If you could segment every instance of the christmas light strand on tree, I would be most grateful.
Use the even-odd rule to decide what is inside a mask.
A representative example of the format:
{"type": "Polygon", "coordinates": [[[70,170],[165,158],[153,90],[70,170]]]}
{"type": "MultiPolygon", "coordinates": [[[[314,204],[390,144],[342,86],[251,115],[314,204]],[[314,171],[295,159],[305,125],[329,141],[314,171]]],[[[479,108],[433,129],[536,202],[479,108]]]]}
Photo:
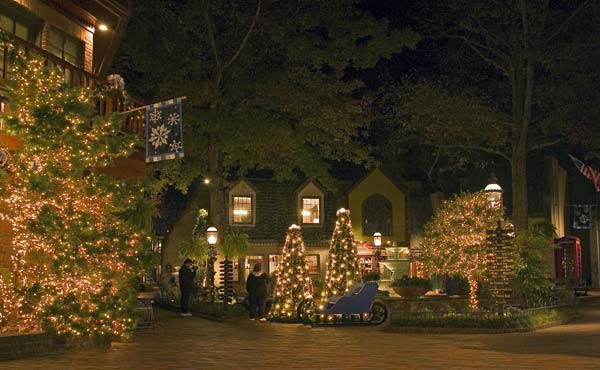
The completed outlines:
{"type": "MultiPolygon", "coordinates": [[[[139,139],[121,133],[121,118],[115,115],[111,117],[94,116],[95,106],[93,91],[87,88],[66,88],[60,70],[47,68],[42,59],[11,54],[10,78],[7,82],[9,109],[2,117],[5,129],[19,137],[21,142],[0,174],[0,219],[12,226],[12,267],[9,282],[2,281],[1,299],[9,294],[14,294],[16,325],[24,331],[42,329],[56,333],[76,336],[107,335],[124,336],[134,328],[136,291],[133,282],[142,273],[148,239],[119,216],[136,209],[143,195],[138,185],[103,175],[99,169],[112,164],[115,158],[129,155],[139,139]]],[[[5,312],[0,321],[12,314],[5,312]]]]}
{"type": "Polygon", "coordinates": [[[477,293],[479,280],[485,279],[487,256],[486,245],[487,231],[495,229],[497,223],[503,216],[502,210],[498,207],[491,207],[487,193],[480,192],[461,194],[450,200],[444,202],[436,212],[433,218],[424,228],[424,235],[421,245],[418,266],[420,274],[431,275],[447,275],[464,277],[468,281],[470,289],[470,304],[473,309],[477,309],[478,305],[477,293]]]}
{"type": "Polygon", "coordinates": [[[305,247],[301,231],[301,227],[296,225],[292,225],[288,228],[281,261],[277,268],[277,283],[274,295],[273,308],[270,315],[273,320],[288,320],[297,319],[297,308],[302,301],[307,297],[312,295],[312,282],[309,275],[309,270],[305,252],[305,247]]]}
{"type": "Polygon", "coordinates": [[[330,296],[344,294],[351,286],[360,281],[361,276],[357,254],[357,249],[354,238],[350,217],[350,211],[342,208],[336,212],[337,218],[330,245],[325,280],[324,295],[324,299],[330,296]]]}

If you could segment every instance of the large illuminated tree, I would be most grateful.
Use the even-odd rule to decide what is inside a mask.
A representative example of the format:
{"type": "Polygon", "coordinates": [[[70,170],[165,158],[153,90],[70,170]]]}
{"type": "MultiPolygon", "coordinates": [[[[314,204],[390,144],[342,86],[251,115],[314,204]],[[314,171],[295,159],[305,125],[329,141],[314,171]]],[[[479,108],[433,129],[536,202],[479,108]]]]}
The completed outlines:
{"type": "Polygon", "coordinates": [[[359,266],[356,246],[350,218],[350,211],[343,208],[337,211],[337,218],[330,246],[325,280],[324,295],[325,299],[330,296],[344,294],[351,286],[360,281],[361,277],[359,266]]]}
{"type": "Polygon", "coordinates": [[[422,272],[430,274],[462,276],[467,279],[470,289],[470,303],[472,308],[477,308],[478,303],[477,298],[478,280],[483,278],[486,271],[486,251],[485,247],[487,231],[495,229],[498,221],[503,216],[500,207],[491,207],[488,196],[482,192],[461,194],[450,200],[445,201],[437,210],[432,220],[425,225],[419,262],[422,272]]]}
{"type": "Polygon", "coordinates": [[[14,152],[5,168],[0,169],[0,219],[9,223],[13,232],[12,274],[0,297],[13,294],[19,331],[42,329],[60,334],[79,336],[96,335],[126,335],[134,326],[135,279],[142,272],[146,239],[123,216],[134,212],[144,195],[138,185],[119,180],[102,173],[102,168],[112,164],[114,158],[128,155],[134,149],[137,138],[120,133],[121,121],[118,116],[102,117],[95,114],[95,98],[90,88],[69,88],[64,85],[62,72],[45,67],[42,60],[12,54],[10,78],[7,82],[9,113],[3,114],[3,130],[20,138],[20,145],[14,152]]]}
{"type": "Polygon", "coordinates": [[[271,317],[277,320],[282,320],[295,319],[297,314],[297,307],[307,295],[312,295],[312,285],[310,277],[306,258],[304,241],[303,240],[300,226],[295,225],[291,225],[288,230],[283,250],[282,259],[277,269],[277,283],[274,296],[273,309],[271,313],[271,317]]]}

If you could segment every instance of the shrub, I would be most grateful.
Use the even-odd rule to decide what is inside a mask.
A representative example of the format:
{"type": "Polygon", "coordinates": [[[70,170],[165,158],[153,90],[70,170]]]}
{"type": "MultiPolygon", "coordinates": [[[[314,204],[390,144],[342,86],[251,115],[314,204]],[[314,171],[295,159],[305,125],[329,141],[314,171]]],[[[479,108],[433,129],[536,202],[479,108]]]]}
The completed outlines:
{"type": "Polygon", "coordinates": [[[567,322],[576,319],[579,315],[578,311],[572,307],[561,307],[538,310],[526,311],[508,312],[503,316],[499,316],[489,312],[484,315],[480,314],[473,315],[471,312],[439,313],[404,313],[398,314],[392,322],[392,326],[399,327],[420,327],[443,328],[463,328],[486,329],[530,329],[551,323],[562,322],[567,322]]]}
{"type": "Polygon", "coordinates": [[[398,279],[394,279],[391,284],[392,287],[423,287],[429,290],[431,289],[432,285],[431,281],[429,279],[413,277],[404,276],[398,279]]]}
{"type": "Polygon", "coordinates": [[[365,273],[362,277],[363,282],[373,281],[377,282],[381,280],[380,275],[378,272],[368,272],[370,273],[365,273]]]}
{"type": "Polygon", "coordinates": [[[549,226],[545,223],[531,224],[529,229],[517,235],[516,241],[518,256],[518,268],[515,275],[511,279],[511,285],[514,296],[518,302],[529,307],[537,307],[546,305],[556,300],[556,296],[553,291],[553,285],[548,279],[548,262],[546,258],[547,251],[553,247],[551,242],[554,232],[552,225],[549,226]]]}

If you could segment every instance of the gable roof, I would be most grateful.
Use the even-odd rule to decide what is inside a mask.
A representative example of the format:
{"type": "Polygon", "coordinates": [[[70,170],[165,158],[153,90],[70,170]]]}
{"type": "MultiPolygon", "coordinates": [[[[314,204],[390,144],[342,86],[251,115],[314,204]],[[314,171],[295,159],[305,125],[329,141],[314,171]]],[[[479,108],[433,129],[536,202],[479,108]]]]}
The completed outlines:
{"type": "Polygon", "coordinates": [[[347,196],[374,173],[378,171],[399,190],[408,196],[410,190],[405,186],[397,182],[392,179],[379,167],[374,167],[361,178],[342,193],[347,196]]]}

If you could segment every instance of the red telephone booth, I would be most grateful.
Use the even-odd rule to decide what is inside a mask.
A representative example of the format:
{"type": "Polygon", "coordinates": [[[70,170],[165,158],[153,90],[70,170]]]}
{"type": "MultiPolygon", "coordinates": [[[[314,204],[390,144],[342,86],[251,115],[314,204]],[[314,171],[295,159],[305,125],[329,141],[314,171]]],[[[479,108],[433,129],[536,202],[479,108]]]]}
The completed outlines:
{"type": "Polygon", "coordinates": [[[581,243],[578,237],[567,236],[558,239],[554,239],[555,245],[555,262],[556,280],[563,281],[566,285],[575,286],[579,286],[582,282],[582,260],[581,243]]]}

